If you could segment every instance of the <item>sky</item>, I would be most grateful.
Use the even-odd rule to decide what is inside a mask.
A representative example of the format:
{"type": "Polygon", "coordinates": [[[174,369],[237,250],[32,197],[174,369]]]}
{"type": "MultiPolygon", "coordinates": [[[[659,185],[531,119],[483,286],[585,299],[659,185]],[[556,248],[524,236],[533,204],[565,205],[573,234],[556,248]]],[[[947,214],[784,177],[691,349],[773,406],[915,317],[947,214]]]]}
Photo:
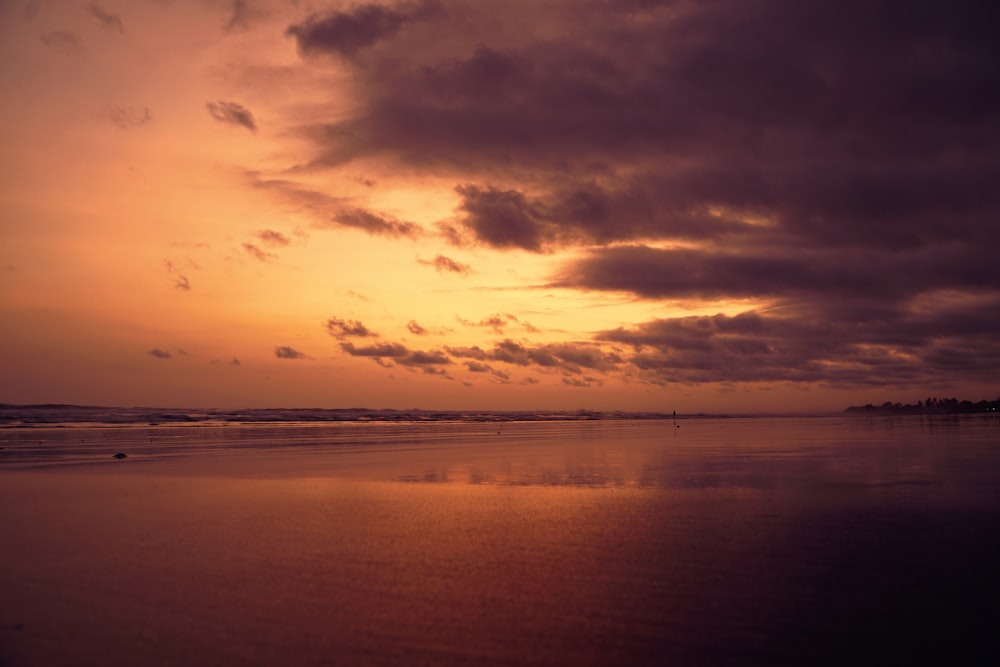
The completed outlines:
{"type": "Polygon", "coordinates": [[[976,400],[1000,395],[1000,39],[1000,5],[973,0],[551,0],[424,0],[378,3],[243,0],[2,0],[0,18],[0,402],[183,407],[286,407],[723,412],[790,412],[844,409],[847,405],[951,396],[976,400]]]}

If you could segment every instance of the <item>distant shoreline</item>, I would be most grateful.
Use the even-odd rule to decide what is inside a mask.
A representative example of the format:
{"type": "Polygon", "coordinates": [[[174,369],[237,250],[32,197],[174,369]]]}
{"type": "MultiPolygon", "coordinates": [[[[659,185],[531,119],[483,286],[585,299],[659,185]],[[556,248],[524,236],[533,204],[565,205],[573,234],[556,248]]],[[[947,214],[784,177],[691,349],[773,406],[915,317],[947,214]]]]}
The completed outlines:
{"type": "MultiPolygon", "coordinates": [[[[573,411],[505,411],[338,408],[263,408],[241,409],[200,409],[88,406],[64,404],[45,404],[23,405],[0,404],[0,427],[38,426],[68,424],[144,425],[254,423],[296,422],[301,423],[373,422],[382,423],[405,422],[467,422],[560,421],[632,420],[639,419],[672,419],[672,413],[579,410],[573,411]]],[[[687,415],[687,418],[702,417],[707,415],[687,415]]]]}
{"type": "Polygon", "coordinates": [[[982,400],[975,402],[953,398],[940,399],[936,398],[928,398],[924,400],[919,400],[914,404],[907,404],[887,402],[877,406],[869,403],[863,406],[850,406],[844,411],[849,414],[888,414],[911,415],[962,414],[995,413],[1000,411],[1000,397],[992,401],[982,400]]]}
{"type": "Polygon", "coordinates": [[[369,408],[258,408],[236,409],[128,407],[63,404],[0,404],[0,428],[58,427],[76,424],[94,426],[130,426],[209,425],[283,423],[450,423],[598,421],[651,420],[684,420],[833,416],[840,414],[857,415],[922,415],[1000,413],[1000,400],[974,402],[954,399],[930,399],[911,404],[885,402],[881,405],[852,406],[843,411],[800,413],[682,413],[646,411],[554,410],[549,411],[485,410],[444,410],[369,408]]]}

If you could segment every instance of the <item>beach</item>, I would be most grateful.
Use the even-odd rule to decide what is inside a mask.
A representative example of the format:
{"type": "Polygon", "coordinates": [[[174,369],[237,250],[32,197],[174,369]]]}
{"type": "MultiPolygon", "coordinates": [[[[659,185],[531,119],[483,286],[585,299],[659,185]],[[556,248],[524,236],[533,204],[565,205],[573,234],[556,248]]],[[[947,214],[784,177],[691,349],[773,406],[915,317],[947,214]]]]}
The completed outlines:
{"type": "Polygon", "coordinates": [[[501,665],[806,664],[939,659],[969,664],[993,653],[1000,515],[998,420],[790,418],[668,421],[473,424],[225,425],[5,429],[0,474],[0,589],[0,664],[7,665],[501,665]]]}

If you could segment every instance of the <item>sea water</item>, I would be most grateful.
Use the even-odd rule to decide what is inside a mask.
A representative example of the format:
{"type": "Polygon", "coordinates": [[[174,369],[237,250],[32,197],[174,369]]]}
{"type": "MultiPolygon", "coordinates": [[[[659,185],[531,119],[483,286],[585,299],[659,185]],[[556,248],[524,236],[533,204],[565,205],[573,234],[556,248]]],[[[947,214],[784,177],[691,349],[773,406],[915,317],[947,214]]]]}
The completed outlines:
{"type": "Polygon", "coordinates": [[[839,664],[926,660],[977,665],[992,657],[1000,579],[1000,420],[990,415],[918,417],[808,417],[654,420],[462,420],[277,423],[204,421],[169,424],[52,424],[0,429],[0,585],[0,661],[4,664],[378,664],[382,665],[839,664]]]}

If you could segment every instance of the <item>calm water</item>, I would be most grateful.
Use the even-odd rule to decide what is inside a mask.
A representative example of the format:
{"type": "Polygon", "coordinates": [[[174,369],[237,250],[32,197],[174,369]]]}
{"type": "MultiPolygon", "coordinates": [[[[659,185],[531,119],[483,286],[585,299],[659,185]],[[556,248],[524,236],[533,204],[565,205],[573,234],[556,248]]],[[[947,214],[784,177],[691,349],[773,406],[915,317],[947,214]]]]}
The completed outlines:
{"type": "Polygon", "coordinates": [[[980,665],[992,655],[1000,587],[1000,418],[960,417],[717,419],[666,421],[185,425],[0,429],[0,585],[0,664],[288,664],[315,665],[846,664],[918,660],[980,665]]]}

